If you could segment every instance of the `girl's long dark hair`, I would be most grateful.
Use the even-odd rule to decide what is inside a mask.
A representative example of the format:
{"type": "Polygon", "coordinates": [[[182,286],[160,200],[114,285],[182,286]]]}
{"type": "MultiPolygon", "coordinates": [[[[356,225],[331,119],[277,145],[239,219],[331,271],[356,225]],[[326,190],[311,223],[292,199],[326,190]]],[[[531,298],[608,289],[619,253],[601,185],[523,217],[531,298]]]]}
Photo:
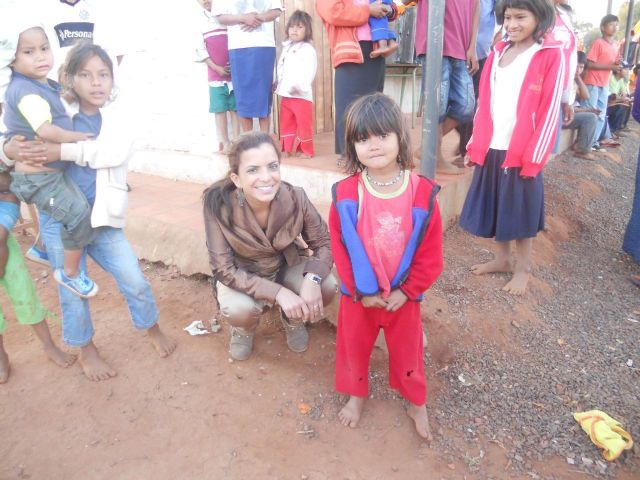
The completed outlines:
{"type": "Polygon", "coordinates": [[[364,166],[358,159],[355,149],[355,143],[368,138],[372,135],[381,135],[394,132],[398,137],[399,148],[398,163],[402,169],[413,169],[413,164],[409,131],[403,114],[396,102],[386,95],[377,92],[361,97],[353,102],[346,112],[345,125],[345,171],[351,174],[363,170],[364,166]]]}
{"type": "Polygon", "coordinates": [[[280,161],[281,154],[275,142],[271,136],[265,133],[259,132],[249,132],[242,135],[233,142],[228,158],[229,162],[229,170],[226,176],[222,179],[214,183],[203,192],[203,207],[216,217],[228,223],[231,211],[231,196],[236,189],[236,187],[230,177],[231,173],[239,174],[240,159],[243,153],[248,150],[259,147],[264,144],[268,144],[272,146],[276,152],[280,161]],[[228,217],[222,218],[223,207],[228,217]]]}
{"type": "Polygon", "coordinates": [[[555,24],[556,13],[554,7],[549,0],[500,0],[495,7],[496,20],[500,26],[504,23],[504,15],[507,8],[512,8],[530,11],[536,18],[538,23],[533,33],[534,40],[541,44],[544,36],[552,30],[555,24]]]}

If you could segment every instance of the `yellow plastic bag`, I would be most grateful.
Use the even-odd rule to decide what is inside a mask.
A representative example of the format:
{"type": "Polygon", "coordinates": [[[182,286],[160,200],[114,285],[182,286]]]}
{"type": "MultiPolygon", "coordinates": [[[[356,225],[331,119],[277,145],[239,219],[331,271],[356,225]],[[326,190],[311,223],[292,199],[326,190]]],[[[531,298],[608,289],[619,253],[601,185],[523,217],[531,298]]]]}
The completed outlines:
{"type": "Polygon", "coordinates": [[[603,449],[603,457],[608,461],[612,461],[619,457],[622,452],[633,447],[633,441],[631,435],[622,428],[622,424],[605,413],[598,410],[574,413],[574,418],[588,435],[593,443],[598,447],[603,449]]]}

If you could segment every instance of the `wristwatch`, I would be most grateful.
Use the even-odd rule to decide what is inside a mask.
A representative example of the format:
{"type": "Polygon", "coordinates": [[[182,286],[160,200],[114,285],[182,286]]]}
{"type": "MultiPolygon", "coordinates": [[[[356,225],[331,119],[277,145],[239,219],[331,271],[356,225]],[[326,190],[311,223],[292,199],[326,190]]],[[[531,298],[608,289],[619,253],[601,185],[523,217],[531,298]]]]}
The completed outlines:
{"type": "Polygon", "coordinates": [[[316,284],[319,285],[322,283],[322,279],[319,275],[309,272],[304,275],[304,278],[310,280],[316,284]]]}

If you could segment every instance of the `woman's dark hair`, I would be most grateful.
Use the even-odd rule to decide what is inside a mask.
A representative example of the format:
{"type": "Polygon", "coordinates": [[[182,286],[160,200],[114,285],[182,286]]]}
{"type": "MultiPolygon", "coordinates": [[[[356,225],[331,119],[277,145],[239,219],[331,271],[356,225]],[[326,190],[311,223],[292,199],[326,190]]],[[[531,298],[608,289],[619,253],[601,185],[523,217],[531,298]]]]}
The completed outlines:
{"type": "Polygon", "coordinates": [[[249,132],[242,135],[233,141],[230,152],[228,156],[229,166],[229,170],[226,177],[214,183],[203,192],[203,207],[207,209],[217,217],[220,217],[223,206],[226,206],[229,216],[231,211],[231,194],[237,188],[229,176],[233,173],[238,176],[241,157],[244,152],[259,147],[264,144],[270,144],[274,149],[280,161],[281,153],[272,137],[266,133],[260,132],[249,132]]]}
{"type": "Polygon", "coordinates": [[[288,34],[289,28],[293,26],[301,25],[305,27],[305,35],[303,41],[306,42],[310,42],[313,36],[312,29],[312,19],[310,15],[304,11],[300,10],[296,10],[289,18],[285,30],[288,34]]]}
{"type": "Polygon", "coordinates": [[[600,25],[601,30],[606,24],[614,22],[619,22],[619,18],[616,15],[610,14],[604,16],[601,20],[600,25]]]}
{"type": "Polygon", "coordinates": [[[500,0],[495,9],[496,19],[501,26],[504,22],[504,15],[507,8],[512,8],[526,10],[530,12],[536,17],[537,25],[533,33],[534,40],[541,44],[545,35],[554,27],[556,14],[554,6],[547,0],[500,0]]]}
{"type": "Polygon", "coordinates": [[[587,56],[585,52],[581,51],[577,51],[577,64],[586,66],[587,62],[587,56]]]}
{"type": "Polygon", "coordinates": [[[346,112],[345,121],[345,169],[347,173],[353,173],[364,170],[364,166],[358,159],[355,148],[355,143],[368,138],[373,135],[377,136],[394,132],[398,137],[399,148],[398,163],[402,169],[409,169],[413,168],[412,154],[409,133],[404,116],[399,106],[389,97],[381,93],[374,93],[361,97],[353,102],[346,112]]]}
{"type": "Polygon", "coordinates": [[[73,47],[66,56],[65,62],[61,69],[61,78],[63,86],[63,94],[65,99],[71,102],[78,102],[79,99],[73,89],[73,78],[85,65],[92,57],[97,56],[105,63],[112,77],[114,76],[113,62],[109,56],[103,48],[97,45],[86,42],[80,42],[73,47]]]}

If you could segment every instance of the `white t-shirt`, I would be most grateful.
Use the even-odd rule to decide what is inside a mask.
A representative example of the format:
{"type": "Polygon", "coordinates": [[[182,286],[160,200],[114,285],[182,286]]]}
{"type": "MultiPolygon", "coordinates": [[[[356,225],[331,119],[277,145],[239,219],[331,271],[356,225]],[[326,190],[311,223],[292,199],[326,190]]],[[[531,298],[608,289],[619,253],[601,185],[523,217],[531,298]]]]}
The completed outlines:
{"type": "Polygon", "coordinates": [[[491,72],[492,76],[491,81],[491,113],[493,125],[493,134],[490,145],[490,149],[503,150],[508,149],[517,118],[517,109],[518,103],[514,96],[505,94],[505,92],[512,92],[518,97],[531,60],[534,54],[541,49],[541,44],[535,43],[519,55],[508,65],[502,68],[499,64],[500,59],[507,50],[506,47],[501,56],[495,54],[491,72]]]}
{"type": "MultiPolygon", "coordinates": [[[[264,23],[259,27],[254,30],[248,31],[242,31],[242,24],[236,25],[228,26],[228,40],[229,50],[253,47],[275,47],[275,38],[274,21],[264,23]]],[[[211,10],[212,15],[221,15],[225,14],[236,15],[250,13],[262,13],[274,9],[283,10],[282,4],[282,0],[213,0],[211,10]]]]}
{"type": "Polygon", "coordinates": [[[317,57],[315,49],[309,42],[299,42],[293,43],[289,41],[284,41],[283,48],[277,66],[277,78],[278,82],[276,92],[277,95],[291,98],[299,98],[313,102],[312,87],[317,68],[317,57]],[[292,87],[298,87],[302,93],[294,95],[289,92],[292,87]]]}

